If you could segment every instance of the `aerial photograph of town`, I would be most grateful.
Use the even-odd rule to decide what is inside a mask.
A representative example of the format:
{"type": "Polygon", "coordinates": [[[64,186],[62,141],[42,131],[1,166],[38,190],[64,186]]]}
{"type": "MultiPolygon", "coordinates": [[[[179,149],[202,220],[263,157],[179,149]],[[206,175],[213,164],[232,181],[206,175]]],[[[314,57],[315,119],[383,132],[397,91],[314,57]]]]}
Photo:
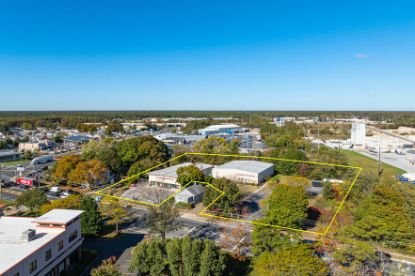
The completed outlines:
{"type": "Polygon", "coordinates": [[[124,275],[153,276],[379,276],[384,275],[415,276],[415,1],[340,1],[152,0],[60,0],[1,0],[0,5],[0,276],[119,276],[124,275]]]}

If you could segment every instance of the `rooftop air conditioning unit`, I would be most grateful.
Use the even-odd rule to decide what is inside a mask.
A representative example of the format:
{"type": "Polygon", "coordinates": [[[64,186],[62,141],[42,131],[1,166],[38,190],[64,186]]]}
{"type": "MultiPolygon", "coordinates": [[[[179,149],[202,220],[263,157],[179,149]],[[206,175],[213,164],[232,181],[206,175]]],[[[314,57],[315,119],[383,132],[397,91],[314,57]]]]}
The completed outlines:
{"type": "Polygon", "coordinates": [[[29,229],[25,231],[21,234],[21,241],[29,242],[30,241],[34,239],[36,235],[36,230],[32,229],[29,229]]]}

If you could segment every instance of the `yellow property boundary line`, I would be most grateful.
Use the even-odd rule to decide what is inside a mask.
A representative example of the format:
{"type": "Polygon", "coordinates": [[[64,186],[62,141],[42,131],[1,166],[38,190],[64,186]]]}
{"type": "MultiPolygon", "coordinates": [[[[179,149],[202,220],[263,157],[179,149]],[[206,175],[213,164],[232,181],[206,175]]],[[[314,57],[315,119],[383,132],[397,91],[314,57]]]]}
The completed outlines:
{"type": "Polygon", "coordinates": [[[193,152],[188,152],[161,163],[138,174],[121,180],[120,181],[100,190],[96,192],[96,194],[114,198],[135,203],[158,207],[159,207],[194,182],[190,182],[177,191],[170,195],[164,200],[158,204],[121,197],[111,195],[103,192],[115,186],[136,178],[155,169],[163,166],[182,157],[194,155],[242,158],[251,159],[260,159],[265,160],[289,162],[309,164],[351,169],[358,170],[351,184],[329,224],[323,232],[319,232],[281,226],[274,225],[242,219],[237,219],[214,215],[205,212],[209,208],[224,195],[224,192],[215,187],[211,184],[206,182],[201,182],[195,181],[195,182],[206,185],[214,189],[221,194],[199,213],[199,215],[209,217],[240,222],[249,223],[255,225],[271,227],[294,231],[326,236],[332,226],[338,214],[342,208],[348,196],[356,182],[362,170],[361,167],[352,166],[311,161],[297,160],[256,156],[229,154],[213,154],[193,152]]]}

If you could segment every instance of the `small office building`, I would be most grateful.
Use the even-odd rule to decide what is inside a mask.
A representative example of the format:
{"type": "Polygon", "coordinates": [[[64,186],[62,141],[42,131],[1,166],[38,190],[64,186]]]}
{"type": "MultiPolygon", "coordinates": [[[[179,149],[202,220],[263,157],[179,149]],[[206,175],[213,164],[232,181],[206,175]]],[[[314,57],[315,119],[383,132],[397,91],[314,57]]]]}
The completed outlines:
{"type": "Polygon", "coordinates": [[[198,184],[194,184],[194,185],[187,187],[175,195],[175,201],[178,202],[182,202],[192,204],[196,204],[202,201],[203,196],[205,191],[205,189],[204,185],[198,184]]]}
{"type": "Polygon", "coordinates": [[[18,150],[23,152],[24,151],[28,151],[32,152],[39,151],[44,151],[52,149],[55,147],[55,142],[54,142],[50,140],[45,140],[41,142],[29,142],[19,143],[19,145],[18,150]]]}
{"type": "Polygon", "coordinates": [[[0,221],[0,275],[6,276],[41,275],[51,276],[60,275],[68,271],[72,261],[79,261],[81,257],[81,246],[83,239],[81,235],[80,222],[80,217],[83,211],[77,210],[71,210],[55,209],[37,218],[29,217],[15,217],[1,216],[0,221]]]}
{"type": "Polygon", "coordinates": [[[190,162],[187,162],[180,164],[159,170],[152,171],[148,173],[149,179],[149,185],[156,185],[165,188],[180,189],[181,185],[177,181],[177,169],[182,167],[186,167],[192,165],[194,165],[200,169],[204,174],[206,176],[210,175],[212,171],[213,165],[201,163],[196,163],[194,164],[190,162]]]}
{"type": "Polygon", "coordinates": [[[274,176],[274,164],[270,163],[251,160],[235,160],[216,167],[212,171],[212,176],[215,178],[224,178],[240,183],[259,184],[265,181],[269,177],[274,176]]]}

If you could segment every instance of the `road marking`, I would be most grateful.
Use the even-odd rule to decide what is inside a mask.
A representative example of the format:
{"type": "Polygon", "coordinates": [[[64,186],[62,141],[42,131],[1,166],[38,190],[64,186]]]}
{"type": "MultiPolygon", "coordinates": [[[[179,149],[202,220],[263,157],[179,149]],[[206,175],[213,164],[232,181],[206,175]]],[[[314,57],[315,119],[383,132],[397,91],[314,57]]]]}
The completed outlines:
{"type": "Polygon", "coordinates": [[[191,232],[195,230],[197,227],[195,227],[191,228],[187,233],[185,233],[183,237],[184,237],[188,236],[191,232]]]}

